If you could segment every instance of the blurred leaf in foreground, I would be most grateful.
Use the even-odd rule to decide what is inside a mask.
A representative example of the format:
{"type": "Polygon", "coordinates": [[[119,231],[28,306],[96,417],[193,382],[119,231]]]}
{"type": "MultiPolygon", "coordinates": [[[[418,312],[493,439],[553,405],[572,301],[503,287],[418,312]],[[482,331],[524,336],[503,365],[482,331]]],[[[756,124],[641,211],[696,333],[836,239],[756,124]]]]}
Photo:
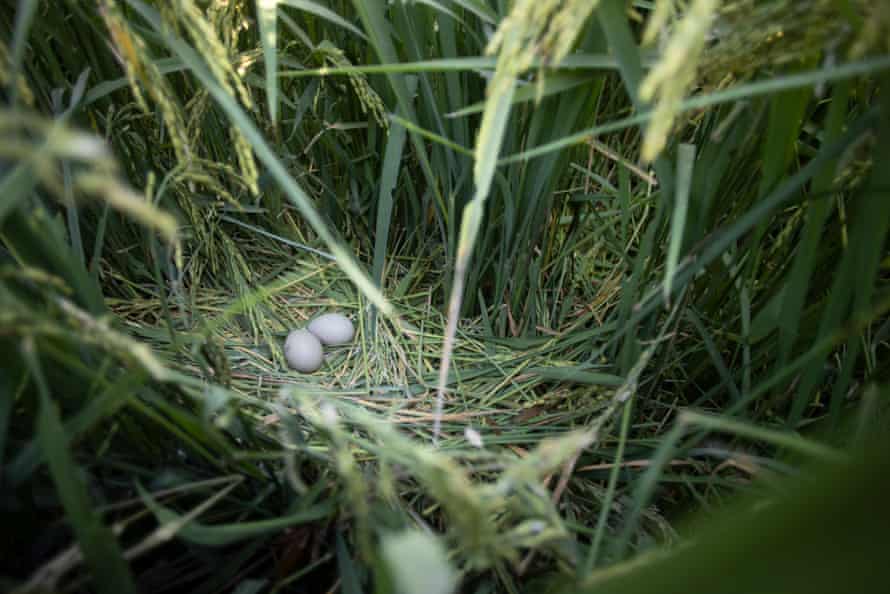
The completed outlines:
{"type": "Polygon", "coordinates": [[[846,592],[885,592],[890,579],[890,566],[886,561],[886,540],[890,524],[890,436],[885,428],[873,432],[868,449],[853,453],[848,463],[825,464],[807,469],[784,486],[782,495],[772,500],[746,499],[727,509],[716,519],[712,516],[699,521],[686,532],[693,536],[684,544],[672,549],[657,551],[594,573],[581,583],[558,590],[564,592],[623,594],[658,592],[662,594],[700,592],[714,594],[744,594],[759,593],[808,594],[846,592]]]}

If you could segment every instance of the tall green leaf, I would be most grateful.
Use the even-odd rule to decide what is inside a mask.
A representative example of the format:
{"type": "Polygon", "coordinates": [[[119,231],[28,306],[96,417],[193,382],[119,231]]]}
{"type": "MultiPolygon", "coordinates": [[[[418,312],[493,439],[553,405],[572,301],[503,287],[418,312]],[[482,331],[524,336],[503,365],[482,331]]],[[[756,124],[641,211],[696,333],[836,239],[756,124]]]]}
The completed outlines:
{"type": "Polygon", "coordinates": [[[79,468],[69,450],[68,438],[60,417],[58,405],[53,401],[33,341],[27,338],[22,347],[22,354],[35,381],[40,399],[40,405],[37,427],[38,440],[46,458],[54,484],[85,559],[91,570],[93,582],[100,593],[136,593],[136,588],[115,536],[102,522],[100,517],[91,506],[88,492],[79,468]]]}

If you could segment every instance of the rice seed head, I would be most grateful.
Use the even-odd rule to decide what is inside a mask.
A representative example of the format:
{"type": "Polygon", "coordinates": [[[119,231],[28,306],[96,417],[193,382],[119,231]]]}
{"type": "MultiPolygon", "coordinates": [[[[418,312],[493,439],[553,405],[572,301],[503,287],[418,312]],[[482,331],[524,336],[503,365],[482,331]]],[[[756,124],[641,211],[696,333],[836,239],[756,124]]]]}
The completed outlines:
{"type": "Polygon", "coordinates": [[[100,6],[100,12],[114,43],[119,61],[124,70],[137,105],[146,113],[150,111],[142,93],[139,83],[144,81],[146,77],[144,72],[138,71],[141,65],[140,54],[145,52],[144,44],[141,38],[132,34],[117,5],[112,0],[104,0],[100,6]]]}
{"type": "Polygon", "coordinates": [[[191,153],[187,133],[187,128],[181,114],[182,110],[178,104],[166,78],[158,69],[149,53],[144,41],[130,26],[121,13],[117,3],[112,0],[103,0],[102,16],[116,46],[124,69],[130,83],[130,87],[138,104],[146,113],[150,111],[142,93],[143,87],[157,105],[166,126],[169,139],[177,158],[180,162],[187,163],[191,162],[191,153]]]}
{"type": "MultiPolygon", "coordinates": [[[[173,11],[166,12],[167,19],[175,17],[194,44],[196,49],[202,56],[205,62],[219,84],[231,94],[236,95],[246,107],[252,108],[253,102],[247,88],[232,66],[233,62],[229,49],[225,46],[217,35],[217,30],[225,29],[225,24],[221,23],[216,28],[208,21],[203,11],[191,0],[179,0],[173,4],[173,11]]],[[[217,17],[226,13],[216,12],[217,17]]]]}
{"type": "MultiPolygon", "coordinates": [[[[370,86],[365,75],[360,73],[351,73],[347,75],[354,92],[359,100],[360,107],[365,115],[370,115],[383,129],[388,129],[389,123],[383,101],[374,89],[370,86]]],[[[326,41],[318,45],[316,49],[321,55],[323,66],[329,65],[338,68],[345,68],[353,66],[352,62],[348,59],[343,51],[326,41]]]]}
{"type": "MultiPolygon", "coordinates": [[[[781,68],[787,65],[810,61],[817,55],[823,55],[826,61],[837,60],[842,48],[849,47],[852,38],[859,28],[853,27],[841,4],[832,0],[784,0],[765,3],[754,0],[724,0],[707,37],[708,49],[701,57],[697,77],[702,90],[709,91],[729,83],[748,79],[765,68],[781,68]]],[[[855,13],[865,14],[865,10],[856,8],[855,13]]]]}
{"type": "Polygon", "coordinates": [[[668,136],[676,119],[680,102],[694,84],[697,71],[706,42],[707,35],[719,7],[719,0],[693,0],[688,10],[678,22],[666,45],[660,61],[653,67],[640,85],[639,94],[644,101],[654,101],[653,117],[647,129],[643,143],[642,156],[645,161],[652,161],[659,155],[666,145],[668,136]]]}
{"type": "MultiPolygon", "coordinates": [[[[210,5],[206,14],[191,0],[181,0],[173,5],[173,10],[166,12],[166,19],[176,19],[174,24],[179,24],[187,34],[220,86],[230,94],[238,98],[247,109],[253,109],[253,100],[241,76],[234,68],[238,27],[229,22],[237,14],[226,10],[225,6],[210,5]],[[226,45],[216,31],[235,31],[227,36],[230,46],[226,45]]],[[[241,132],[235,126],[230,126],[228,132],[236,154],[242,178],[252,195],[258,195],[258,172],[251,146],[241,132]]]]}
{"type": "Polygon", "coordinates": [[[599,0],[518,0],[491,38],[486,49],[488,55],[498,54],[498,71],[514,77],[528,70],[538,59],[543,65],[557,64],[570,52],[588,17],[599,4],[599,0]]]}

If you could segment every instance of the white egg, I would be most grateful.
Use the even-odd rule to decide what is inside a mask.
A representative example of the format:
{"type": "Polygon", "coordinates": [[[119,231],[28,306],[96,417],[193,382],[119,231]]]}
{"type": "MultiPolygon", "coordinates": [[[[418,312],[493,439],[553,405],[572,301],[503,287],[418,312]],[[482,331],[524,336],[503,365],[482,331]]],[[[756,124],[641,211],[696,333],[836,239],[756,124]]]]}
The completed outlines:
{"type": "Polygon", "coordinates": [[[315,371],[321,366],[323,359],[323,350],[321,344],[316,336],[304,329],[293,330],[288,336],[284,346],[285,358],[290,366],[298,371],[305,373],[310,373],[315,371]]]}
{"type": "Polygon", "coordinates": [[[353,324],[346,316],[336,313],[328,313],[315,318],[307,327],[309,331],[313,334],[325,345],[335,345],[348,343],[353,339],[355,332],[353,324]]]}

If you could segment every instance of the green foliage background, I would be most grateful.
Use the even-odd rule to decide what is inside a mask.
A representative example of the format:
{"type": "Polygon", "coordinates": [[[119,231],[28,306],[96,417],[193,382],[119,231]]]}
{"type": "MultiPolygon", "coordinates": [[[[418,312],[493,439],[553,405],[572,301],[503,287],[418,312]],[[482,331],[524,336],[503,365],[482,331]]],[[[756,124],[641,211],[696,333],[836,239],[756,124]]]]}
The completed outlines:
{"type": "Polygon", "coordinates": [[[0,7],[0,510],[0,585],[13,591],[378,592],[430,591],[763,592],[880,591],[887,510],[887,413],[890,325],[890,106],[890,8],[862,0],[658,0],[500,0],[58,1],[20,0],[0,7]],[[330,308],[351,314],[359,329],[355,345],[333,350],[321,371],[305,377],[288,371],[280,351],[285,333],[330,308]]]}

